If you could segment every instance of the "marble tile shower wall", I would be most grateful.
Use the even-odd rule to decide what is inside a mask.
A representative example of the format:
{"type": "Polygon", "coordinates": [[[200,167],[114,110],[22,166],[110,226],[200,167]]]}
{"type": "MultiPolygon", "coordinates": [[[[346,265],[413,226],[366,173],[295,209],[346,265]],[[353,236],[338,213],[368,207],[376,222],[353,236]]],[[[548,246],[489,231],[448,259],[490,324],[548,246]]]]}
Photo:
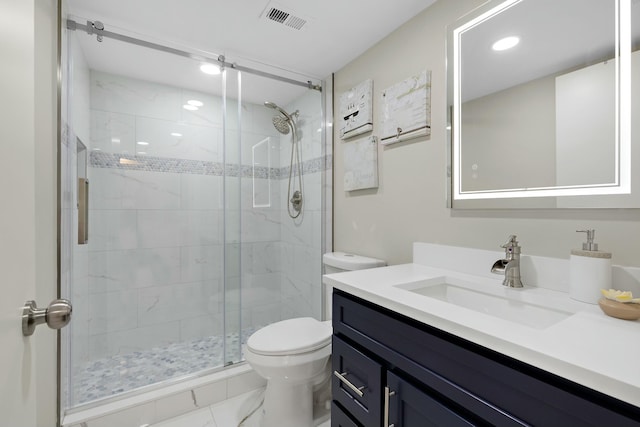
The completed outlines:
{"type": "MultiPolygon", "coordinates": [[[[283,319],[310,315],[320,319],[322,307],[321,283],[322,267],[323,236],[322,231],[323,212],[322,197],[326,189],[322,187],[323,183],[323,171],[331,169],[331,157],[323,145],[321,129],[323,124],[321,101],[321,92],[310,91],[287,106],[288,111],[299,111],[297,125],[303,168],[303,181],[304,211],[302,216],[295,220],[290,218],[286,209],[281,210],[281,246],[282,279],[280,283],[280,291],[282,296],[281,313],[283,319]]],[[[285,136],[280,135],[280,165],[287,165],[287,177],[280,181],[280,194],[286,198],[288,182],[288,166],[290,162],[291,139],[289,135],[285,136]]]]}
{"type": "MultiPolygon", "coordinates": [[[[88,308],[85,319],[77,317],[78,329],[89,329],[85,339],[73,339],[77,363],[222,333],[224,231],[222,159],[223,151],[221,100],[215,96],[99,72],[92,72],[90,82],[91,102],[90,149],[90,240],[87,253],[88,287],[84,296],[88,308]],[[190,99],[199,99],[205,105],[193,113],[181,107],[190,99]]],[[[242,105],[242,163],[235,172],[241,193],[227,200],[228,206],[240,206],[239,211],[229,210],[227,215],[238,215],[226,225],[227,243],[242,243],[241,257],[237,260],[237,283],[242,283],[242,295],[228,278],[227,298],[242,300],[242,311],[237,313],[243,327],[256,327],[310,308],[306,315],[319,313],[319,300],[312,302],[311,283],[293,282],[293,278],[309,276],[310,270],[320,280],[319,266],[312,266],[311,258],[300,261],[302,254],[320,260],[319,251],[311,249],[319,245],[320,187],[316,190],[319,196],[307,199],[307,212],[301,225],[293,226],[283,221],[283,198],[276,190],[284,185],[285,196],[289,146],[282,150],[280,136],[271,124],[272,111],[258,105],[242,105]],[[251,146],[268,138],[271,153],[271,203],[270,207],[252,208],[251,146]],[[318,225],[318,238],[310,229],[318,225]]],[[[310,189],[324,170],[310,167],[304,188],[310,189]]],[[[311,116],[305,133],[311,147],[314,136],[317,117],[311,116]]],[[[238,131],[238,123],[232,119],[226,124],[231,136],[238,131]]],[[[324,165],[308,150],[306,161],[324,165]]],[[[317,99],[312,109],[321,110],[317,99]]]]}

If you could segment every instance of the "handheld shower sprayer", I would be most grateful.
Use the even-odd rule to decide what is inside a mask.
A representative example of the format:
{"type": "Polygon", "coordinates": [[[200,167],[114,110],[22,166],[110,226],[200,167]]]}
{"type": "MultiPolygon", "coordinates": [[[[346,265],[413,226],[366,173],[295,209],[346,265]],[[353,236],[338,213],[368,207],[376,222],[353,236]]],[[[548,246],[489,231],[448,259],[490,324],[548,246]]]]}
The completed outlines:
{"type": "Polygon", "coordinates": [[[298,144],[296,125],[294,119],[299,113],[297,110],[290,114],[273,102],[265,101],[264,105],[269,108],[276,110],[280,114],[273,117],[272,122],[277,131],[286,136],[291,130],[292,134],[292,141],[291,158],[289,172],[289,181],[288,185],[287,206],[288,213],[290,217],[295,219],[301,214],[303,202],[302,189],[302,167],[301,156],[298,144]],[[292,179],[294,172],[294,167],[298,177],[298,190],[292,184],[292,179]],[[293,197],[291,194],[293,189],[293,197]]]}

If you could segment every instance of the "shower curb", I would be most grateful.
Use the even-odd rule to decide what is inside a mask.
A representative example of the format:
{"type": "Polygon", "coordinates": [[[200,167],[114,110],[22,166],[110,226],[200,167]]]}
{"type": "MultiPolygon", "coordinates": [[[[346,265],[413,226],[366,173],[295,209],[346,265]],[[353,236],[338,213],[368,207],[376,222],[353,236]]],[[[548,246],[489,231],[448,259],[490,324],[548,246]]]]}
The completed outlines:
{"type": "Polygon", "coordinates": [[[246,363],[242,363],[236,366],[230,367],[201,377],[185,380],[163,387],[122,398],[107,399],[106,402],[93,404],[85,409],[79,408],[64,415],[61,427],[97,427],[101,426],[136,427],[146,424],[153,424],[186,413],[195,409],[203,408],[253,390],[265,387],[266,381],[254,372],[252,368],[246,363]]]}

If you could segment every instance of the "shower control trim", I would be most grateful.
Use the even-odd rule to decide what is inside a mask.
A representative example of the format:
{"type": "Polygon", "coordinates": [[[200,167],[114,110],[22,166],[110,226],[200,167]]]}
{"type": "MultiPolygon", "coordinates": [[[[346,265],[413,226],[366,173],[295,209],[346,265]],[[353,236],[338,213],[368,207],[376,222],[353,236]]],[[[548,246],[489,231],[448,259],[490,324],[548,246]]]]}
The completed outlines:
{"type": "Polygon", "coordinates": [[[303,198],[301,192],[296,190],[290,200],[291,203],[293,208],[296,212],[300,212],[301,208],[302,210],[302,206],[303,198]]]}

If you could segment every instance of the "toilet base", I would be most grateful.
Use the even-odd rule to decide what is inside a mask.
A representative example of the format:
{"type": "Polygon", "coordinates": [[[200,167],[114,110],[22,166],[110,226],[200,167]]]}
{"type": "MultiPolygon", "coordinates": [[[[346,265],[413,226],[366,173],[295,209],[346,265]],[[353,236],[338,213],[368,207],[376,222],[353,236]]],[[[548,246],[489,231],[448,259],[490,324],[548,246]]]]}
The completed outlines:
{"type": "Polygon", "coordinates": [[[313,427],[313,385],[309,383],[293,385],[289,383],[276,381],[269,381],[266,388],[263,409],[263,414],[261,427],[313,427]]]}

